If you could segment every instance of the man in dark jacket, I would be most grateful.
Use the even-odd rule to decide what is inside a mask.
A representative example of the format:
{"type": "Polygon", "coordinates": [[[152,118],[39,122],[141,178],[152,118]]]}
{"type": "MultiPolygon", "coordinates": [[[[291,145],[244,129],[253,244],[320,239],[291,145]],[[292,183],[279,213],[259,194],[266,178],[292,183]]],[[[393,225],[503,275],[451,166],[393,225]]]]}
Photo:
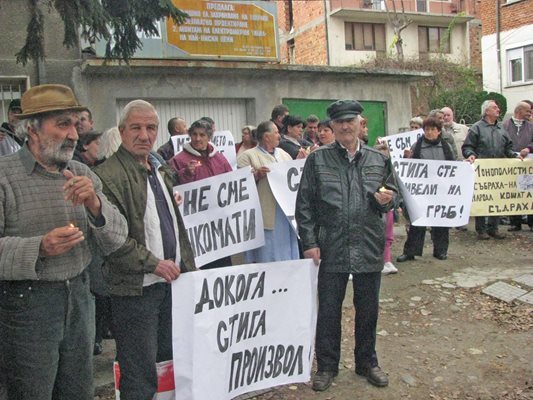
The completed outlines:
{"type": "MultiPolygon", "coordinates": [[[[533,123],[530,121],[532,113],[531,107],[527,102],[521,101],[516,105],[513,116],[507,120],[502,124],[504,129],[513,143],[513,151],[517,153],[521,153],[531,145],[533,145],[533,123]]],[[[507,231],[520,231],[522,228],[522,215],[513,215],[509,217],[511,226],[507,231]]],[[[527,222],[531,230],[533,231],[533,214],[529,214],[527,217],[527,222]]]]}
{"type": "Polygon", "coordinates": [[[94,169],[102,181],[105,193],[127,219],[129,231],[125,244],[107,258],[104,272],[111,297],[114,334],[117,345],[117,359],[121,369],[120,392],[125,399],[151,399],[157,390],[156,362],[172,359],[171,281],[177,279],[181,272],[195,270],[193,254],[180,213],[173,198],[173,173],[163,160],[151,150],[157,135],[159,119],[154,106],[142,100],[134,100],[124,107],[119,125],[122,145],[108,160],[94,169]]]}
{"type": "Polygon", "coordinates": [[[384,241],[384,223],[382,215],[392,208],[395,195],[397,191],[390,161],[380,152],[361,144],[358,137],[362,107],[357,101],[343,100],[332,104],[327,110],[335,136],[336,142],[321,147],[309,155],[304,168],[296,203],[296,219],[305,257],[313,259],[317,265],[321,261],[318,277],[318,295],[319,299],[316,342],[317,372],[313,379],[313,390],[324,391],[330,386],[338,371],[340,352],[342,305],[349,276],[353,275],[354,303],[356,310],[355,353],[356,373],[366,377],[371,384],[382,387],[388,385],[388,376],[379,368],[375,347],[384,241]]]}
{"type": "MultiPolygon", "coordinates": [[[[495,101],[491,100],[485,100],[481,107],[482,115],[482,119],[470,127],[468,134],[462,147],[462,152],[465,159],[471,163],[477,158],[512,158],[516,157],[512,149],[512,142],[504,130],[501,123],[497,120],[501,111],[495,101]]],[[[498,239],[503,239],[506,237],[498,232],[499,216],[479,216],[475,218],[475,224],[478,240],[487,240],[491,237],[498,239]]]]}

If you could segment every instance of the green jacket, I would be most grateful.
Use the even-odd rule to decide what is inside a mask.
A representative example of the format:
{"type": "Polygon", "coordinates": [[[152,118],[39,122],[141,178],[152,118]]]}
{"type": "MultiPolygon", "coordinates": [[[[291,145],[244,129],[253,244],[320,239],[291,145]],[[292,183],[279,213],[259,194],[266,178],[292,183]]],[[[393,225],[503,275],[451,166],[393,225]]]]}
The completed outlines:
{"type": "MultiPolygon", "coordinates": [[[[130,153],[121,146],[118,151],[103,163],[93,170],[101,179],[104,193],[111,203],[115,205],[126,219],[128,224],[128,237],[124,245],[105,259],[104,272],[109,288],[110,294],[122,296],[142,295],[144,273],[153,273],[160,260],[151,253],[145,246],[144,214],[146,208],[148,171],[132,157],[130,153]]],[[[194,256],[181,215],[174,201],[173,204],[177,220],[181,260],[180,265],[181,272],[187,272],[195,270],[194,256]]],[[[159,170],[171,197],[173,198],[173,172],[163,161],[162,166],[159,170]]]]}

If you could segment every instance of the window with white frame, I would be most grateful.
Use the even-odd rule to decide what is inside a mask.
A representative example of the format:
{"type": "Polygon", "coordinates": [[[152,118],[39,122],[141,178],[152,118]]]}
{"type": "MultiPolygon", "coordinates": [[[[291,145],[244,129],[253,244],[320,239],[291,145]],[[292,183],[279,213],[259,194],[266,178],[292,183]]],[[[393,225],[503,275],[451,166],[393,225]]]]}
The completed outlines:
{"type": "Polygon", "coordinates": [[[9,76],[0,76],[0,123],[7,121],[7,115],[9,103],[14,99],[20,99],[22,95],[29,87],[29,81],[28,77],[24,76],[17,76],[13,77],[9,76]]]}
{"type": "Polygon", "coordinates": [[[508,80],[509,85],[533,82],[533,44],[513,49],[507,50],[507,58],[508,80]]]}

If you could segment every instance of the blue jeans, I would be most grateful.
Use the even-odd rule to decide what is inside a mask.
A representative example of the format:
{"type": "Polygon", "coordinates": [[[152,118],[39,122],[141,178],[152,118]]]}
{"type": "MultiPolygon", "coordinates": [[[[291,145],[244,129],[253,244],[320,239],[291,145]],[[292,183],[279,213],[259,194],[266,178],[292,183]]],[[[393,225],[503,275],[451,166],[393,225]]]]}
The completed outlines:
{"type": "Polygon", "coordinates": [[[157,379],[156,362],[166,361],[172,359],[172,308],[171,285],[166,283],[157,283],[143,288],[143,294],[139,296],[111,296],[113,327],[113,331],[117,347],[117,360],[119,364],[121,373],[120,386],[120,397],[124,400],[151,400],[157,389],[157,379]]]}
{"type": "Polygon", "coordinates": [[[87,271],[70,280],[59,282],[33,281],[0,281],[0,373],[5,381],[9,399],[26,400],[74,399],[89,400],[94,399],[92,360],[94,333],[94,301],[89,289],[89,280],[87,271]]]}

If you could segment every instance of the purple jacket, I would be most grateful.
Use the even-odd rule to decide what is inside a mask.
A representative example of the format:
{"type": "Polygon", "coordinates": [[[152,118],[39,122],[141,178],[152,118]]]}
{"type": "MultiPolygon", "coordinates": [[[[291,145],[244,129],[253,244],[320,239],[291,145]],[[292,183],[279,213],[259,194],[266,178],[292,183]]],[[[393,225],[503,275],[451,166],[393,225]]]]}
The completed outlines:
{"type": "Polygon", "coordinates": [[[180,152],[169,161],[169,165],[177,172],[179,183],[183,184],[192,182],[227,172],[234,171],[225,157],[220,153],[216,149],[212,144],[208,143],[208,153],[206,157],[191,147],[190,143],[185,143],[182,151],[180,152]],[[202,164],[196,167],[194,174],[190,174],[187,166],[189,162],[194,160],[202,164]]]}

